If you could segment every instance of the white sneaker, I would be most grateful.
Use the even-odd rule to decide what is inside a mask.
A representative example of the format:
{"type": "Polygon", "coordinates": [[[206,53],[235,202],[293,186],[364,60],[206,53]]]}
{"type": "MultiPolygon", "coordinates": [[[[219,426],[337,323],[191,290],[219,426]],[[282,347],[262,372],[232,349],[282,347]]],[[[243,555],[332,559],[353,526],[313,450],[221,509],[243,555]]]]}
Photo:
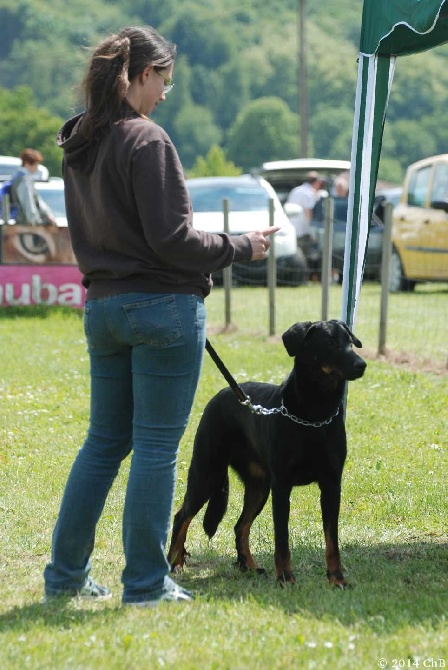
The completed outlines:
{"type": "Polygon", "coordinates": [[[91,577],[88,577],[84,585],[81,589],[63,590],[44,595],[43,603],[47,603],[53,601],[58,598],[66,598],[64,599],[77,598],[81,600],[101,601],[109,599],[112,597],[112,592],[105,586],[98,585],[91,577]]]}
{"type": "Polygon", "coordinates": [[[156,599],[137,602],[122,603],[125,605],[144,608],[152,608],[157,606],[162,601],[179,603],[192,601],[195,599],[193,594],[175,584],[170,590],[164,592],[160,597],[156,599]]]}

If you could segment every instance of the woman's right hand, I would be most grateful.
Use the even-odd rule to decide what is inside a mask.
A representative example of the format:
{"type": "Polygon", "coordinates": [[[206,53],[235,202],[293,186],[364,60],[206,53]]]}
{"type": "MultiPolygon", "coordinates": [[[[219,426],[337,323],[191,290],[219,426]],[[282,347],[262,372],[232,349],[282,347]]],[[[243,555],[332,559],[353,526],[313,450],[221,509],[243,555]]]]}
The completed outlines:
{"type": "Polygon", "coordinates": [[[262,231],[252,231],[246,234],[250,240],[252,248],[252,256],[251,260],[260,260],[266,258],[267,252],[270,246],[269,236],[281,229],[276,225],[262,231]]]}

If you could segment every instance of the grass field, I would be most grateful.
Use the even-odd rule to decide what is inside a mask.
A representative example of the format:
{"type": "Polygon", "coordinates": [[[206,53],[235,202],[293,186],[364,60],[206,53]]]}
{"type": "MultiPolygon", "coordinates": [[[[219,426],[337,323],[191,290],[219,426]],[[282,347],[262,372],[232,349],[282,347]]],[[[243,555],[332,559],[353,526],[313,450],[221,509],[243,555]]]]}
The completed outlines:
{"type": "MultiPolygon", "coordinates": [[[[42,605],[42,572],[49,557],[52,532],[67,474],[86,433],[88,414],[88,364],[80,313],[57,308],[13,308],[0,312],[0,330],[2,349],[0,443],[0,580],[0,668],[7,670],[139,670],[182,667],[186,670],[325,668],[407,668],[448,667],[447,603],[448,599],[447,475],[447,376],[394,366],[383,360],[369,360],[364,378],[350,384],[347,415],[349,454],[344,474],[340,530],[342,559],[352,590],[333,590],[326,584],[323,540],[317,486],[293,490],[290,529],[293,562],[298,584],[281,590],[274,580],[272,523],[269,502],[252,530],[252,548],[258,562],[267,569],[268,577],[240,574],[235,568],[233,529],[241,507],[242,486],[232,477],[229,510],[214,539],[209,543],[202,529],[200,516],[193,522],[187,545],[192,557],[179,582],[198,593],[196,602],[182,606],[163,605],[154,610],[138,611],[121,607],[121,518],[128,464],[124,464],[110,494],[98,529],[92,575],[113,590],[113,600],[95,604],[71,602],[65,606],[42,605]]],[[[238,298],[236,328],[222,334],[223,294],[216,290],[208,300],[210,337],[236,379],[281,382],[292,366],[279,338],[266,338],[267,304],[265,293],[243,289],[238,298]]],[[[207,355],[192,415],[180,449],[175,508],[183,498],[194,433],[204,404],[225,382],[207,355]]],[[[288,305],[288,293],[279,306],[278,335],[296,320],[319,319],[319,301],[312,288],[301,290],[296,309],[288,305]]],[[[374,327],[360,312],[356,334],[374,348],[374,327]]],[[[411,339],[416,351],[424,350],[432,324],[416,330],[411,339]]],[[[336,306],[330,317],[339,316],[336,306]]]]}

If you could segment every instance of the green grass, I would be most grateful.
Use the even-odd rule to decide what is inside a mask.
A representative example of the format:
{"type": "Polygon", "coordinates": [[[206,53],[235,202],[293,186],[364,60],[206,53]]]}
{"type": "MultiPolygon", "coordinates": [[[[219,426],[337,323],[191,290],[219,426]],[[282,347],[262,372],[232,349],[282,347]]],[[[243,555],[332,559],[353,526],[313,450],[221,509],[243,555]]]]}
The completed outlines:
{"type": "MultiPolygon", "coordinates": [[[[69,468],[85,436],[88,417],[88,362],[79,313],[57,308],[23,308],[0,311],[2,352],[0,442],[0,579],[0,665],[1,669],[66,670],[137,670],[159,668],[211,669],[378,668],[378,660],[404,659],[399,667],[442,667],[422,665],[428,659],[448,661],[446,609],[448,600],[446,474],[448,439],[446,408],[448,404],[447,376],[393,366],[383,360],[370,360],[364,378],[350,384],[347,417],[349,454],[344,474],[340,528],[341,550],[347,578],[355,588],[345,591],[333,590],[326,584],[323,537],[316,485],[293,490],[290,526],[292,557],[298,584],[281,590],[275,583],[270,502],[252,527],[252,550],[259,564],[267,569],[267,577],[244,575],[235,570],[233,527],[241,508],[242,486],[232,477],[229,510],[214,539],[209,543],[201,527],[201,514],[193,522],[187,545],[193,557],[179,581],[199,594],[196,602],[183,606],[163,606],[147,612],[120,607],[122,558],[121,519],[128,464],[124,463],[108,499],[99,527],[93,561],[93,575],[113,589],[113,600],[95,604],[42,605],[42,572],[49,557],[52,531],[69,468]]],[[[267,299],[264,291],[244,289],[235,292],[235,330],[219,333],[224,311],[222,291],[215,290],[207,301],[211,339],[236,379],[281,382],[292,364],[278,338],[267,338],[267,299]]],[[[193,411],[180,451],[175,508],[183,498],[195,430],[204,404],[225,382],[207,354],[193,411]]],[[[314,287],[279,292],[278,335],[296,320],[319,319],[319,296],[314,287]]],[[[443,300],[434,321],[412,335],[413,355],[425,350],[431,328],[438,329],[443,300]]],[[[375,325],[360,312],[355,331],[368,346],[375,347],[375,325]]],[[[364,302],[379,302],[366,286],[364,302]]],[[[390,326],[391,336],[404,327],[390,326]]],[[[337,304],[330,317],[339,317],[337,304]]],[[[338,287],[331,298],[338,302],[338,287]]]]}

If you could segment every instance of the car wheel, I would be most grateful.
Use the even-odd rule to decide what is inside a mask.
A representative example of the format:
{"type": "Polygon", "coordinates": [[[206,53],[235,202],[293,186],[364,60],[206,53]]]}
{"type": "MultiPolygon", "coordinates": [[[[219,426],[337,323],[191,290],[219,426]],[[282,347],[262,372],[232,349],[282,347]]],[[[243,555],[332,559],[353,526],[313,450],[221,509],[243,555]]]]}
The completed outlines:
{"type": "Polygon", "coordinates": [[[389,273],[389,292],[412,291],[415,287],[416,281],[408,280],[405,276],[401,260],[397,250],[393,249],[391,255],[389,273]]]}
{"type": "Polygon", "coordinates": [[[299,246],[296,253],[296,255],[281,259],[277,263],[277,282],[278,286],[297,286],[305,284],[308,282],[309,273],[306,259],[303,251],[299,246]]]}

